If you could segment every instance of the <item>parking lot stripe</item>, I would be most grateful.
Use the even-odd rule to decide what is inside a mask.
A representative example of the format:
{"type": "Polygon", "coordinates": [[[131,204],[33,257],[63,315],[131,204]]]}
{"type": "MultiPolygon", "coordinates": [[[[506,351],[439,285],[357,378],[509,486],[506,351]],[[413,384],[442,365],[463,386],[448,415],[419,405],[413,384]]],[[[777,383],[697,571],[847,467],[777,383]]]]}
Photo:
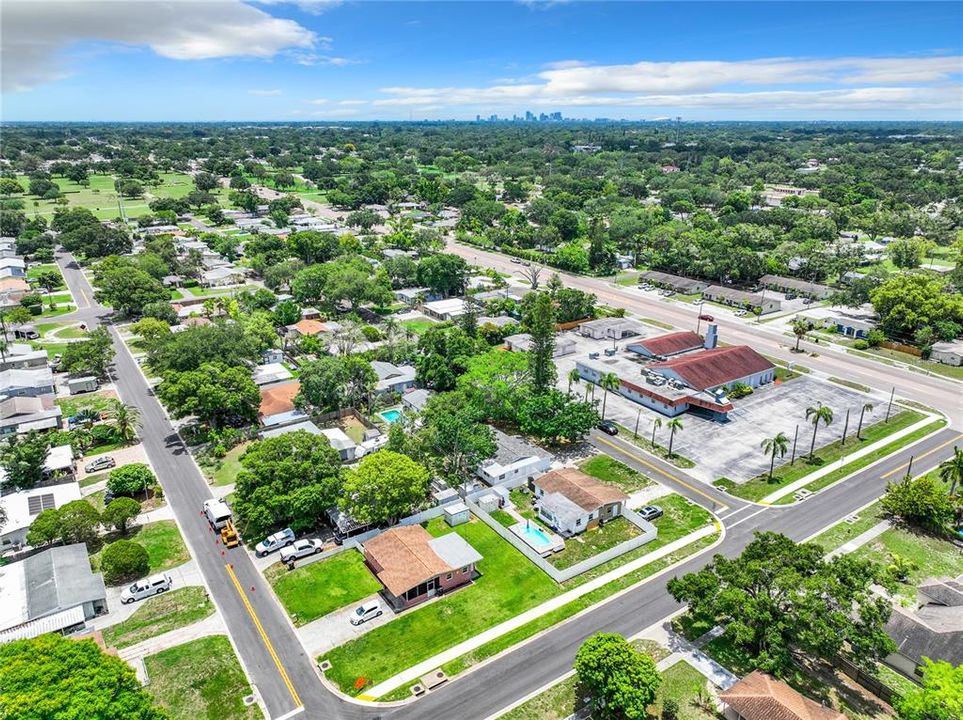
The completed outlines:
{"type": "Polygon", "coordinates": [[[297,707],[304,707],[302,702],[265,631],[252,605],[243,590],[231,564],[227,563],[225,567],[239,595],[279,672],[297,707]]]}

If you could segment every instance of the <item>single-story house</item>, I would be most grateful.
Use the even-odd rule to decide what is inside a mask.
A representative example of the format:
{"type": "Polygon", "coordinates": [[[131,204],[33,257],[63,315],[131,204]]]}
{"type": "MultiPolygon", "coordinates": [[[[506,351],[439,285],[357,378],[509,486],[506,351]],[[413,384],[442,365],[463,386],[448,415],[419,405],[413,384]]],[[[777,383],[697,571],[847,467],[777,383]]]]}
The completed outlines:
{"type": "Polygon", "coordinates": [[[403,393],[414,386],[416,373],[415,367],[408,365],[395,365],[391,363],[380,361],[372,361],[371,365],[378,377],[375,387],[375,394],[390,392],[403,393]]]}
{"type": "Polygon", "coordinates": [[[261,353],[261,361],[263,364],[282,363],[284,359],[284,354],[279,348],[268,348],[261,353]]]}
{"type": "Polygon", "coordinates": [[[207,287],[214,287],[241,284],[245,278],[245,274],[243,270],[229,265],[224,266],[216,267],[206,271],[201,276],[200,283],[207,287]]]}
{"type": "Polygon", "coordinates": [[[754,310],[759,309],[762,314],[780,311],[781,301],[761,294],[751,293],[727,287],[717,286],[709,286],[703,292],[703,299],[728,305],[741,307],[754,310]]]}
{"type": "Polygon", "coordinates": [[[412,307],[420,303],[438,301],[439,297],[438,293],[433,293],[429,288],[423,287],[416,287],[412,288],[403,288],[392,291],[396,301],[403,302],[410,307],[412,307]]]}
{"type": "Polygon", "coordinates": [[[644,326],[639,322],[630,318],[612,318],[600,318],[580,324],[578,328],[579,333],[583,336],[601,340],[605,339],[620,340],[626,337],[644,334],[644,326]]]}
{"type": "Polygon", "coordinates": [[[565,537],[570,537],[621,515],[627,495],[615,486],[598,480],[574,468],[564,468],[546,473],[533,481],[537,512],[540,518],[565,537]]]}
{"type": "Polygon", "coordinates": [[[183,277],[179,275],[174,274],[172,275],[165,276],[161,279],[163,286],[171,288],[179,288],[183,283],[183,277]]]}
{"type": "Polygon", "coordinates": [[[62,422],[62,409],[56,405],[52,396],[29,397],[23,396],[6,398],[0,402],[0,437],[37,430],[49,430],[60,429],[62,422]]]}
{"type": "Polygon", "coordinates": [[[475,473],[489,485],[497,485],[507,483],[520,479],[529,480],[549,470],[552,460],[549,454],[519,438],[494,429],[496,452],[494,456],[480,464],[475,473]]]}
{"type": "Polygon", "coordinates": [[[288,383],[263,388],[260,390],[261,400],[259,410],[259,416],[262,420],[266,417],[295,410],[294,398],[300,390],[300,383],[295,381],[288,383]]]}
{"type": "Polygon", "coordinates": [[[0,529],[0,549],[6,550],[12,547],[23,547],[26,543],[26,534],[32,522],[41,511],[58,508],[69,502],[82,499],[79,482],[73,481],[49,485],[44,485],[26,490],[7,492],[0,495],[0,505],[6,516],[6,521],[0,529]]]}
{"type": "Polygon", "coordinates": [[[626,345],[626,350],[642,355],[648,358],[669,357],[702,348],[704,344],[703,338],[695,332],[689,331],[682,331],[657,336],[636,341],[626,345]]]}
{"type": "Polygon", "coordinates": [[[287,411],[263,416],[260,419],[262,427],[268,428],[298,423],[303,421],[310,420],[310,415],[301,410],[295,409],[287,411]]]}
{"type": "Polygon", "coordinates": [[[5,349],[4,356],[0,361],[0,371],[18,369],[33,369],[46,367],[49,362],[49,357],[46,349],[33,349],[30,345],[19,343],[11,343],[5,349]]]}
{"type": "Polygon", "coordinates": [[[933,344],[931,349],[930,360],[936,362],[953,366],[960,366],[963,362],[963,340],[958,339],[953,341],[945,342],[938,342],[933,344]]]}
{"type": "Polygon", "coordinates": [[[5,277],[26,278],[26,265],[24,259],[18,256],[0,257],[0,276],[5,277]]]}
{"type": "Polygon", "coordinates": [[[688,295],[697,295],[703,292],[709,285],[702,281],[657,271],[645,271],[640,274],[640,280],[662,288],[669,289],[675,292],[688,295]]]}
{"type": "Polygon", "coordinates": [[[293,337],[310,336],[314,336],[322,334],[329,331],[329,328],[323,323],[315,319],[303,319],[292,325],[287,326],[288,334],[293,337]]]}
{"type": "MultiPolygon", "coordinates": [[[[508,349],[514,352],[528,352],[532,346],[532,341],[530,333],[520,333],[508,336],[504,339],[505,345],[508,349]]],[[[563,335],[557,336],[553,353],[553,357],[559,357],[576,352],[576,342],[573,338],[563,335]]]]}
{"type": "Polygon", "coordinates": [[[83,629],[89,619],[107,612],[106,593],[102,575],[91,571],[86,544],[82,543],[52,548],[0,568],[0,643],[32,638],[50,632],[65,633],[83,629]]]}
{"type": "Polygon", "coordinates": [[[839,333],[847,337],[858,339],[866,339],[871,331],[876,328],[876,324],[871,321],[839,316],[824,319],[824,327],[834,328],[839,333]]]}
{"type": "Polygon", "coordinates": [[[488,316],[479,316],[477,319],[477,325],[480,327],[489,324],[499,328],[503,328],[509,325],[513,325],[518,324],[518,320],[508,315],[501,315],[496,317],[488,316]]]}
{"type": "Polygon", "coordinates": [[[814,701],[802,695],[785,683],[757,670],[749,674],[720,694],[720,698],[724,704],[723,714],[726,720],[846,720],[846,716],[839,712],[814,701]]]}
{"type": "Polygon", "coordinates": [[[441,592],[448,592],[471,581],[477,574],[475,565],[482,560],[482,556],[455,531],[434,538],[419,524],[391,528],[362,544],[366,563],[385,588],[384,597],[397,612],[429,599],[441,592]]]}
{"type": "Polygon", "coordinates": [[[323,434],[320,428],[313,422],[309,420],[301,420],[301,421],[286,425],[279,425],[261,431],[259,436],[263,439],[266,438],[277,437],[288,433],[300,431],[305,431],[311,434],[320,436],[323,434]]]}
{"type": "Polygon", "coordinates": [[[433,395],[432,391],[422,388],[407,391],[402,397],[402,405],[404,409],[416,412],[422,412],[431,396],[433,395]]]}
{"type": "Polygon", "coordinates": [[[731,385],[738,382],[755,388],[773,381],[775,373],[775,366],[764,357],[748,346],[724,346],[684,355],[648,365],[651,370],[670,379],[674,379],[693,389],[712,392],[721,387],[731,385]]]}
{"type": "Polygon", "coordinates": [[[327,439],[329,443],[338,453],[342,461],[347,462],[353,461],[356,457],[357,447],[356,443],[340,428],[326,428],[319,432],[327,439]]]}
{"type": "Polygon", "coordinates": [[[759,278],[759,283],[765,287],[785,293],[800,295],[820,300],[830,297],[833,293],[833,289],[828,286],[799,279],[767,274],[759,278]]]}
{"type": "Polygon", "coordinates": [[[30,292],[30,287],[25,279],[17,277],[5,277],[0,279],[0,305],[7,307],[18,305],[22,297],[30,292]]]}
{"type": "Polygon", "coordinates": [[[48,368],[37,368],[33,369],[13,369],[0,372],[0,396],[12,397],[17,396],[30,396],[51,395],[55,394],[55,388],[52,371],[48,368]]]}
{"type": "Polygon", "coordinates": [[[896,645],[896,651],[885,658],[885,663],[911,678],[918,678],[924,656],[934,660],[944,660],[955,666],[963,664],[963,575],[955,579],[945,578],[928,578],[917,587],[917,607],[912,610],[895,605],[886,626],[886,631],[896,645]]]}
{"type": "Polygon", "coordinates": [[[301,313],[301,319],[312,319],[319,320],[321,317],[321,312],[316,308],[310,307],[302,308],[301,313]]]}
{"type": "Polygon", "coordinates": [[[253,379],[256,385],[261,386],[281,382],[292,379],[293,375],[281,362],[274,362],[272,363],[266,363],[257,365],[252,372],[253,379]]]}
{"type": "Polygon", "coordinates": [[[433,319],[440,321],[445,321],[452,320],[465,314],[465,301],[461,298],[450,298],[442,300],[432,301],[423,303],[422,310],[425,315],[433,319]]]}

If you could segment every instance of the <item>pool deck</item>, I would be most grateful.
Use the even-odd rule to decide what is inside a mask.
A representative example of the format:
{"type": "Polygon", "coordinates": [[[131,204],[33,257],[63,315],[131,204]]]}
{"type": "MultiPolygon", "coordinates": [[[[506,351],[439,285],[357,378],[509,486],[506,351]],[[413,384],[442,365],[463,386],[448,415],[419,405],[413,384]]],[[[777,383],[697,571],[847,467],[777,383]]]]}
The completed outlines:
{"type": "Polygon", "coordinates": [[[565,540],[558,535],[550,532],[526,519],[509,527],[508,530],[517,536],[536,552],[543,557],[547,557],[553,553],[563,550],[565,546],[565,540]],[[549,545],[536,544],[526,530],[529,526],[533,527],[540,533],[544,534],[550,541],[549,545]]]}

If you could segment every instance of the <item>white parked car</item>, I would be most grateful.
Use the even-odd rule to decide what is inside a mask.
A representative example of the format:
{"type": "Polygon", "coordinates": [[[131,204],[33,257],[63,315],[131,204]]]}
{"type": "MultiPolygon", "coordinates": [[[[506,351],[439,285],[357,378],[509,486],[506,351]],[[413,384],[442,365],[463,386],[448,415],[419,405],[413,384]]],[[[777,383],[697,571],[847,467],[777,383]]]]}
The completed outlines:
{"type": "Polygon", "coordinates": [[[121,593],[121,602],[127,604],[163,593],[170,589],[172,585],[171,577],[165,573],[161,573],[137,581],[129,586],[123,589],[121,593]]]}
{"type": "Polygon", "coordinates": [[[295,534],[290,528],[286,528],[269,536],[255,546],[255,554],[259,557],[263,557],[284,547],[289,546],[294,543],[296,539],[295,534]]]}
{"type": "Polygon", "coordinates": [[[350,617],[350,624],[358,626],[371,619],[381,616],[383,613],[379,602],[375,601],[371,601],[361,605],[354,610],[350,617]]]}
{"type": "Polygon", "coordinates": [[[315,539],[303,539],[296,541],[289,546],[285,547],[281,550],[280,558],[282,562],[290,564],[299,559],[315,554],[320,553],[323,549],[323,541],[315,539]]]}
{"type": "Polygon", "coordinates": [[[114,468],[116,465],[116,461],[110,456],[102,456],[93,460],[85,465],[85,472],[89,474],[103,470],[114,468]]]}

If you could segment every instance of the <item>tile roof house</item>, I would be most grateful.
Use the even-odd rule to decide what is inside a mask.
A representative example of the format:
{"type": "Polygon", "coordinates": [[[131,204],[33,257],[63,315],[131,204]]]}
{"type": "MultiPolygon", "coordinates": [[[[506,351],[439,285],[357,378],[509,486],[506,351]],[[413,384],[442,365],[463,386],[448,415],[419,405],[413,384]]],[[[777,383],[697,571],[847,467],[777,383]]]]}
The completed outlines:
{"type": "Polygon", "coordinates": [[[292,382],[260,389],[261,401],[259,411],[259,417],[263,418],[295,410],[294,398],[300,390],[300,382],[292,382]]]}
{"type": "Polygon", "coordinates": [[[313,336],[328,332],[328,327],[323,323],[314,319],[303,319],[287,328],[293,336],[313,336]]]}
{"type": "Polygon", "coordinates": [[[728,720],[846,720],[845,715],[805,697],[785,683],[759,671],[754,671],[727,690],[720,694],[720,698],[725,704],[724,717],[728,720]]]}
{"type": "Polygon", "coordinates": [[[468,583],[477,575],[475,566],[483,557],[457,533],[453,532],[434,538],[418,524],[391,528],[362,544],[366,563],[385,588],[384,597],[395,610],[401,610],[468,583]]]}
{"type": "Polygon", "coordinates": [[[710,349],[651,364],[650,369],[668,377],[674,377],[688,386],[697,390],[710,390],[737,382],[741,382],[753,387],[770,382],[774,379],[774,364],[748,346],[728,346],[710,349]]]}
{"type": "Polygon", "coordinates": [[[918,607],[912,610],[895,605],[886,626],[886,631],[896,644],[897,650],[883,661],[909,677],[916,677],[916,671],[923,663],[923,656],[935,660],[944,660],[954,665],[963,664],[963,575],[955,579],[928,578],[917,587],[918,607]]]}
{"type": "Polygon", "coordinates": [[[621,515],[624,503],[629,497],[615,486],[598,480],[574,468],[564,468],[546,473],[533,481],[539,517],[565,537],[570,537],[621,515]]]}
{"type": "Polygon", "coordinates": [[[703,347],[703,338],[695,332],[689,331],[681,331],[662,335],[633,342],[626,346],[626,350],[640,354],[646,357],[667,357],[690,351],[699,349],[703,347]]]}

